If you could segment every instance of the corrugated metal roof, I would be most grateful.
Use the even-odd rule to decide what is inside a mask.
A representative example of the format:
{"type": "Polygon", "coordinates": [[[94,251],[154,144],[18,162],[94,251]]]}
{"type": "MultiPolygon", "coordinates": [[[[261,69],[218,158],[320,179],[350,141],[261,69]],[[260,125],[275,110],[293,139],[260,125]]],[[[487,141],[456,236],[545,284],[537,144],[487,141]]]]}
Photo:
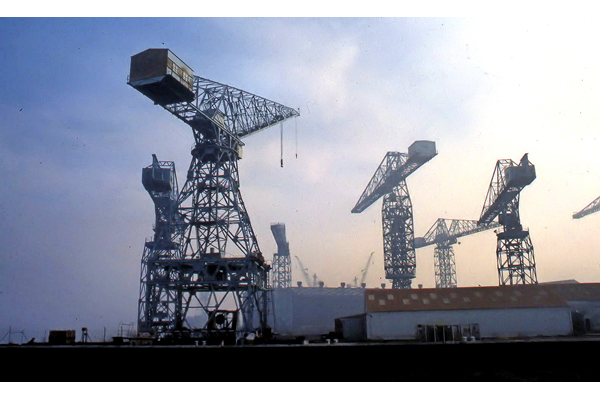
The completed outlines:
{"type": "Polygon", "coordinates": [[[327,297],[340,296],[364,296],[364,291],[367,289],[359,288],[343,288],[339,287],[335,288],[325,287],[292,287],[288,288],[276,288],[275,291],[286,291],[293,292],[295,295],[300,296],[304,295],[309,296],[323,296],[327,297]]]}
{"type": "Polygon", "coordinates": [[[416,311],[478,309],[513,308],[564,307],[568,307],[567,301],[555,291],[554,287],[539,285],[521,285],[517,286],[470,287],[462,288],[418,289],[365,289],[365,312],[416,311]]]}
{"type": "Polygon", "coordinates": [[[549,287],[563,297],[566,301],[600,301],[600,283],[554,283],[550,282],[544,285],[545,287],[549,287]]]}

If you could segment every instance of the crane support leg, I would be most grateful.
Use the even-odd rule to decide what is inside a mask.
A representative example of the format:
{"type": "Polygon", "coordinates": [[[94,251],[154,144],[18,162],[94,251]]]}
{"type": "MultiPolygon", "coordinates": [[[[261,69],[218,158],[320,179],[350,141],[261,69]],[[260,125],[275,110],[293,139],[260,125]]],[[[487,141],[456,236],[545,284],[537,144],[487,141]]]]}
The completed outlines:
{"type": "Polygon", "coordinates": [[[443,244],[438,244],[434,250],[434,266],[435,272],[436,288],[457,288],[455,257],[453,248],[451,245],[443,244]]]}
{"type": "Polygon", "coordinates": [[[201,131],[193,130],[196,143],[192,151],[192,158],[186,181],[177,200],[177,216],[172,223],[172,241],[177,251],[162,255],[154,251],[143,257],[142,266],[140,313],[141,328],[160,337],[166,337],[181,341],[187,338],[232,339],[248,333],[268,332],[267,319],[267,295],[270,266],[265,263],[261,253],[240,193],[237,163],[239,156],[238,151],[216,125],[201,131]]]}
{"type": "Polygon", "coordinates": [[[538,284],[535,264],[534,251],[531,239],[528,231],[509,231],[499,233],[497,239],[497,260],[499,280],[499,285],[538,284]]]}
{"type": "Polygon", "coordinates": [[[282,255],[277,253],[273,255],[272,272],[272,284],[273,288],[287,288],[292,286],[291,259],[290,255],[282,255]]]}
{"type": "Polygon", "coordinates": [[[386,194],[383,200],[382,211],[383,238],[384,252],[384,266],[386,273],[386,278],[392,280],[392,286],[394,289],[405,288],[411,288],[412,279],[415,279],[416,267],[416,256],[414,246],[414,233],[412,203],[411,202],[406,181],[402,180],[399,184],[395,186],[391,193],[386,194]]]}

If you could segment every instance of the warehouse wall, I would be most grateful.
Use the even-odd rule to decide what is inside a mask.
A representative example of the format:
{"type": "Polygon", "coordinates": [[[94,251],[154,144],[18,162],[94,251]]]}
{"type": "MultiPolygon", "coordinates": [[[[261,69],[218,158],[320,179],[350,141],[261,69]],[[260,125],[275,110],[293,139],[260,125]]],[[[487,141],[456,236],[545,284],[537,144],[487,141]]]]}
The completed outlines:
{"type": "Polygon", "coordinates": [[[271,321],[274,333],[282,337],[298,337],[302,336],[308,339],[317,338],[335,331],[335,318],[364,313],[364,288],[310,288],[296,287],[294,288],[276,288],[273,292],[273,313],[271,321]]]}
{"type": "Polygon", "coordinates": [[[367,339],[372,340],[395,340],[416,339],[417,325],[452,325],[478,323],[481,338],[527,337],[568,335],[572,333],[571,313],[569,307],[556,307],[554,308],[520,308],[473,310],[382,312],[370,313],[366,314],[367,339]]]}
{"type": "Polygon", "coordinates": [[[582,319],[587,320],[586,325],[586,330],[590,332],[600,332],[600,301],[568,301],[569,305],[571,306],[572,310],[577,312],[583,314],[582,319]]]}

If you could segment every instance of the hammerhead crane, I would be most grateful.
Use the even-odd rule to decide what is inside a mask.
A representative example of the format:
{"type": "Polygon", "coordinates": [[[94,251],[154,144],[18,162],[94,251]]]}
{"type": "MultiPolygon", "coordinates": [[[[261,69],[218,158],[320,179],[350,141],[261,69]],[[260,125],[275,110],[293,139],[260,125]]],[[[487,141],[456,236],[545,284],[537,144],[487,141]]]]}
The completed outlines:
{"type": "MultiPolygon", "coordinates": [[[[317,286],[313,283],[311,283],[311,279],[308,272],[308,269],[306,269],[300,260],[298,256],[294,256],[297,260],[301,271],[308,287],[313,286],[317,286]]],[[[315,279],[312,280],[316,280],[316,278],[315,279]]],[[[315,276],[316,277],[316,273],[315,276]]]]}
{"type": "Polygon", "coordinates": [[[358,282],[358,277],[357,275],[354,279],[354,283],[355,287],[362,286],[366,283],[366,278],[374,253],[372,251],[365,266],[363,270],[360,271],[361,273],[360,285],[358,282]]]}
{"type": "Polygon", "coordinates": [[[509,159],[498,160],[491,181],[479,221],[480,225],[488,224],[498,217],[498,221],[503,227],[502,231],[497,233],[497,263],[500,285],[537,284],[537,278],[534,251],[529,232],[523,229],[520,221],[519,210],[519,199],[522,189],[533,182],[536,177],[535,166],[528,161],[528,154],[525,154],[518,164],[509,159]]]}
{"type": "Polygon", "coordinates": [[[424,164],[436,156],[435,142],[429,141],[416,141],[408,148],[408,154],[396,152],[388,152],[373,176],[351,212],[356,213],[362,212],[380,198],[383,197],[382,214],[384,259],[384,267],[386,274],[386,279],[392,280],[392,288],[410,288],[412,281],[416,275],[416,257],[413,243],[414,239],[413,210],[406,182],[406,178],[424,164]]]}
{"type": "Polygon", "coordinates": [[[178,194],[176,209],[177,217],[172,219],[174,226],[167,241],[173,243],[175,249],[169,253],[143,259],[137,331],[158,336],[186,339],[190,337],[219,338],[230,338],[248,333],[268,333],[267,319],[268,277],[270,269],[260,250],[241,195],[238,165],[245,137],[299,115],[296,110],[239,89],[194,75],[194,70],[168,49],[148,49],[131,57],[129,85],[191,127],[194,143],[191,151],[192,159],[186,176],[187,180],[178,194]],[[206,322],[194,322],[202,319],[189,320],[188,314],[205,315],[206,322]]]}
{"type": "Polygon", "coordinates": [[[436,283],[436,288],[453,288],[457,287],[455,256],[452,245],[457,243],[458,238],[502,226],[494,221],[484,224],[480,224],[475,220],[469,220],[447,219],[439,218],[427,232],[424,236],[415,238],[414,243],[414,248],[420,248],[435,244],[434,255],[434,264],[436,283]]]}
{"type": "Polygon", "coordinates": [[[596,212],[600,210],[600,196],[593,201],[581,210],[580,211],[573,214],[573,218],[575,219],[579,219],[596,212]]]}

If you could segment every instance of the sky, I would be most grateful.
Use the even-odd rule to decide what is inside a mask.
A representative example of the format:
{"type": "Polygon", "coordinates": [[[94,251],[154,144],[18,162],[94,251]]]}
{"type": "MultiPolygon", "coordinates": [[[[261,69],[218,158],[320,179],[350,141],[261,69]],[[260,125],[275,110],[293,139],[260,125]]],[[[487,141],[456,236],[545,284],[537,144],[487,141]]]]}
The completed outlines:
{"type": "MultiPolygon", "coordinates": [[[[584,13],[532,18],[521,16],[338,18],[307,17],[235,18],[0,18],[0,94],[0,167],[3,173],[0,203],[0,338],[11,330],[41,341],[50,329],[88,329],[92,340],[101,340],[136,322],[143,240],[152,235],[154,205],[141,184],[141,169],[151,164],[153,153],[161,160],[175,162],[181,187],[190,162],[191,128],[126,84],[131,56],[149,48],[169,48],[195,70],[196,75],[224,83],[300,110],[300,118],[284,122],[283,169],[280,165],[280,131],[278,126],[247,137],[239,165],[241,192],[263,255],[270,261],[276,248],[269,224],[284,222],[293,259],[293,281],[303,280],[295,257],[330,288],[355,281],[374,251],[366,286],[392,285],[384,277],[380,200],[358,215],[350,212],[388,150],[406,152],[414,140],[435,140],[438,155],[406,179],[413,204],[415,236],[423,236],[438,218],[478,220],[497,159],[518,160],[527,152],[538,178],[521,192],[521,223],[532,235],[539,282],[574,279],[580,282],[600,281],[600,212],[575,221],[571,216],[600,195],[599,126],[600,54],[595,50],[600,31],[598,22],[584,13]]],[[[488,231],[463,238],[455,248],[458,286],[497,286],[496,235],[488,231]]],[[[434,287],[433,246],[417,250],[417,274],[412,286],[434,287]]]]}

